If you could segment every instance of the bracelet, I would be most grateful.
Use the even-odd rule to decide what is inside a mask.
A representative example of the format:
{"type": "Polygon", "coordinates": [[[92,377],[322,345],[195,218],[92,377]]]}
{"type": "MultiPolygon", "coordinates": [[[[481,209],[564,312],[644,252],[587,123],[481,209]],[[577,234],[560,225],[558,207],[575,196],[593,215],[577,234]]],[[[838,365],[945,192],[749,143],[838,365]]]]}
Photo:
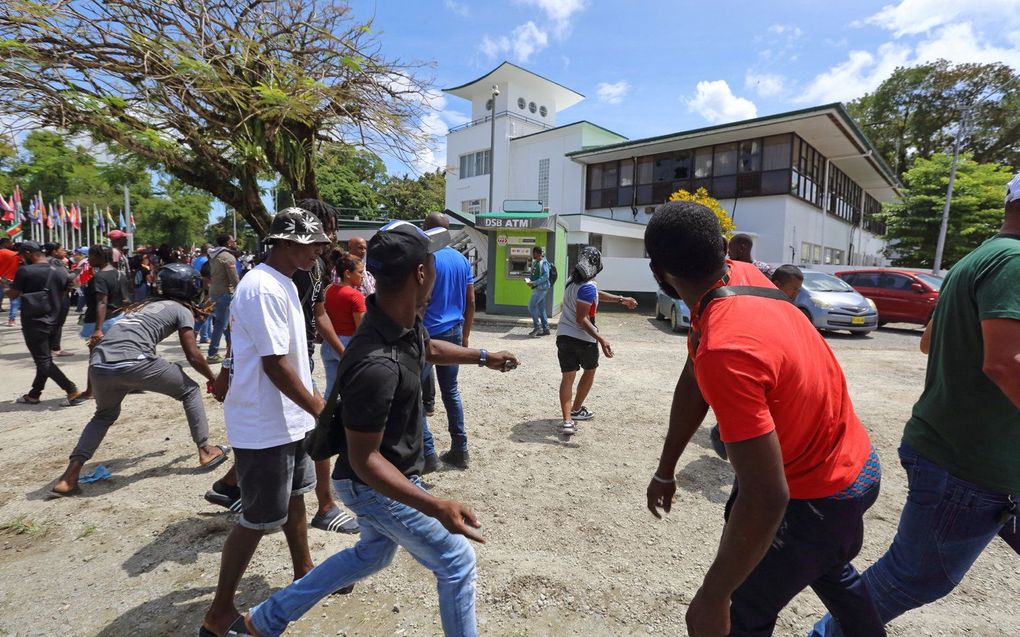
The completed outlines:
{"type": "Polygon", "coordinates": [[[480,349],[479,353],[479,357],[478,366],[481,367],[485,367],[487,363],[488,357],[488,353],[486,349],[480,349]]]}
{"type": "Polygon", "coordinates": [[[657,473],[653,473],[652,479],[656,482],[663,484],[675,484],[675,478],[669,479],[664,479],[658,476],[657,473]]]}

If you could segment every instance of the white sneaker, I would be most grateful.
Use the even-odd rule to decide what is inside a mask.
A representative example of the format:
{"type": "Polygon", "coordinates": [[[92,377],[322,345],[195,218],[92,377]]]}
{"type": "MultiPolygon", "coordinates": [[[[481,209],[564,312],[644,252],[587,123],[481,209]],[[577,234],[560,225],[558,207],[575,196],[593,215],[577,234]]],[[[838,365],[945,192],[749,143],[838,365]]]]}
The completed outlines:
{"type": "Polygon", "coordinates": [[[561,433],[568,436],[571,436],[576,433],[576,424],[572,421],[564,421],[561,425],[561,433]]]}
{"type": "Polygon", "coordinates": [[[585,421],[593,419],[595,417],[595,413],[590,411],[584,406],[575,411],[571,411],[571,418],[578,421],[585,421]]]}

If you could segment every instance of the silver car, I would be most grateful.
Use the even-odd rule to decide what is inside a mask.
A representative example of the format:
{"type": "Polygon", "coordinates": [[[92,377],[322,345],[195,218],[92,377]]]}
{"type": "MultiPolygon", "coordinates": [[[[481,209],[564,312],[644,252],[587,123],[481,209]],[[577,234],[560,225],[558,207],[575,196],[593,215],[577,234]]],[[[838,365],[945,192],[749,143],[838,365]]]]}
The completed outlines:
{"type": "Polygon", "coordinates": [[[691,325],[691,321],[690,312],[683,300],[678,299],[674,299],[665,294],[662,290],[658,290],[656,301],[656,318],[660,320],[669,319],[673,332],[679,332],[689,329],[691,325]]]}
{"type": "Polygon", "coordinates": [[[823,330],[844,330],[856,335],[864,335],[876,329],[878,325],[878,312],[874,302],[866,298],[841,279],[822,272],[805,269],[803,286],[796,299],[795,304],[808,318],[816,328],[823,330]]]}

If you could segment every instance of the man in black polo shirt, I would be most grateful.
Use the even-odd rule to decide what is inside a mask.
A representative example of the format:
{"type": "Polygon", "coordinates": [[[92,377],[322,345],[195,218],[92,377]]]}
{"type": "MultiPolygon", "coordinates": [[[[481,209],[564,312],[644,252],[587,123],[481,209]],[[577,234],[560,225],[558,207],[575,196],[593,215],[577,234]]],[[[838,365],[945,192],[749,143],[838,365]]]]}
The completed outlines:
{"type": "Polygon", "coordinates": [[[344,504],[358,515],[362,529],[358,544],[329,558],[300,579],[252,609],[245,622],[248,630],[257,635],[277,635],[325,596],[386,567],[400,545],[437,576],[441,619],[445,635],[475,636],[475,553],[466,538],[483,542],[472,508],[458,501],[436,498],[423,489],[419,477],[424,466],[422,433],[420,372],[425,361],[441,364],[476,364],[504,372],[517,366],[517,359],[511,353],[469,349],[444,341],[429,341],[420,319],[435,279],[433,252],[449,243],[449,231],[439,227],[425,232],[405,221],[395,221],[383,227],[370,241],[367,262],[376,277],[376,294],[368,298],[366,315],[347,349],[337,376],[342,402],[338,412],[347,436],[333,472],[334,486],[344,504]]]}

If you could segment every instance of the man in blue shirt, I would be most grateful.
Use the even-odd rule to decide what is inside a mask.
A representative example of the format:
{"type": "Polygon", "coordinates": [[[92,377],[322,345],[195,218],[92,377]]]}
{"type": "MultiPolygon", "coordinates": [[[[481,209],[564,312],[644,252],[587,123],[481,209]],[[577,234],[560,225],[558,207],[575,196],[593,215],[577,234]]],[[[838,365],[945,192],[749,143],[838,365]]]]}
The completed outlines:
{"type": "MultiPolygon", "coordinates": [[[[473,321],[475,301],[472,269],[466,258],[452,247],[447,246],[435,253],[436,280],[424,316],[424,326],[432,340],[445,341],[467,347],[473,321]]],[[[449,430],[451,437],[451,448],[437,458],[432,436],[423,415],[423,433],[425,456],[425,473],[438,469],[438,460],[462,469],[468,469],[469,460],[462,402],[458,386],[459,365],[439,365],[435,369],[443,403],[447,414],[449,430]]],[[[443,213],[431,213],[424,222],[425,230],[440,227],[449,229],[449,221],[443,213]]],[[[422,379],[427,378],[434,366],[430,363],[423,368],[422,379]]]]}
{"type": "MultiPolygon", "coordinates": [[[[205,344],[209,342],[210,331],[211,327],[211,320],[207,317],[200,320],[196,325],[195,332],[199,335],[199,344],[205,344]]],[[[205,243],[201,246],[199,256],[194,259],[191,265],[197,271],[201,274],[205,265],[209,262],[208,252],[211,247],[210,243],[205,243]]],[[[202,274],[203,286],[205,293],[204,297],[208,298],[209,277],[205,275],[209,273],[206,267],[206,274],[202,274]]]]}
{"type": "Polygon", "coordinates": [[[528,335],[537,337],[550,334],[546,304],[548,293],[551,286],[550,277],[550,264],[544,256],[543,247],[535,246],[532,251],[532,267],[530,276],[527,283],[532,290],[532,294],[528,305],[533,323],[533,331],[528,335]]]}

